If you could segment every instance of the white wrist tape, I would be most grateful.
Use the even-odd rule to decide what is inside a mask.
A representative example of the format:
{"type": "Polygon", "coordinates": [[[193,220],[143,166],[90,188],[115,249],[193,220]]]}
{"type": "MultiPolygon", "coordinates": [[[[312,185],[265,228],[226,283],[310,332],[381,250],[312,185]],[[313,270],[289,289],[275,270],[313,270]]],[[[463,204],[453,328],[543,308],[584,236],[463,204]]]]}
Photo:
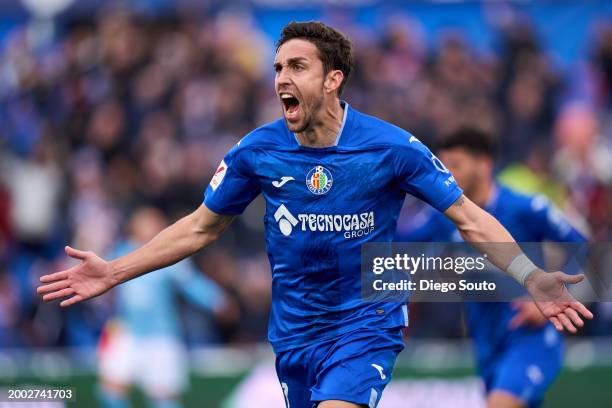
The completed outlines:
{"type": "Polygon", "coordinates": [[[509,265],[506,270],[509,274],[517,280],[522,285],[524,285],[525,279],[534,271],[538,269],[538,268],[525,254],[521,253],[514,258],[509,265]]]}

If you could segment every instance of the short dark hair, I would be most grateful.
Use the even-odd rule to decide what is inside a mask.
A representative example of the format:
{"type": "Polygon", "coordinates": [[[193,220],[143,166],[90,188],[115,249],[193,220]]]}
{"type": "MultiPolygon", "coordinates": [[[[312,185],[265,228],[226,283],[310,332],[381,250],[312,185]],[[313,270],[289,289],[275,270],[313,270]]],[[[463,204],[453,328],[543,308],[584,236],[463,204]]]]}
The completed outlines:
{"type": "Polygon", "coordinates": [[[338,89],[338,93],[340,96],[349,78],[353,65],[352,45],[349,39],[342,33],[320,22],[314,21],[307,22],[292,22],[286,25],[282,30],[280,39],[276,42],[276,53],[282,45],[292,39],[304,39],[314,44],[318,50],[319,56],[323,64],[324,72],[326,74],[332,70],[339,70],[343,72],[344,78],[338,89]]]}
{"type": "Polygon", "coordinates": [[[491,157],[495,156],[497,147],[496,140],[488,133],[479,129],[470,127],[463,127],[443,137],[441,142],[438,146],[438,151],[456,148],[463,148],[475,155],[485,155],[491,157]]]}

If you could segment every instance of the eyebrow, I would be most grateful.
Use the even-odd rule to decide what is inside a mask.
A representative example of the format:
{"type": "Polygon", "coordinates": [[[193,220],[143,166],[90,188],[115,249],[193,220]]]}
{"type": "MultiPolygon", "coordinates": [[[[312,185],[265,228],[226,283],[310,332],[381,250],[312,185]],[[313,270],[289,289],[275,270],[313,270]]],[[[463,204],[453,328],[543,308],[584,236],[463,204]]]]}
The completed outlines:
{"type": "MultiPolygon", "coordinates": [[[[292,57],[294,58],[289,58],[286,63],[290,65],[302,62],[306,62],[309,60],[305,57],[292,57]]],[[[275,62],[273,65],[274,68],[276,68],[283,65],[279,62],[275,62]]]]}

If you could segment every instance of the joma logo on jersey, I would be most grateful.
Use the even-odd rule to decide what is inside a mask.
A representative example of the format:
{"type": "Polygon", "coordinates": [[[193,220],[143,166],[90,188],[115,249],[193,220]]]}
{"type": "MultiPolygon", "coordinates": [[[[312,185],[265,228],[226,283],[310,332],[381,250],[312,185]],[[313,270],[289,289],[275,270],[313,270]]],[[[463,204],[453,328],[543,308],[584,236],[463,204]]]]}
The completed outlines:
{"type": "Polygon", "coordinates": [[[363,236],[372,232],[375,226],[374,219],[374,211],[357,214],[333,215],[327,214],[298,214],[296,218],[287,208],[285,205],[281,204],[274,214],[274,217],[278,224],[280,230],[283,235],[288,236],[292,233],[294,227],[299,226],[302,231],[321,232],[342,232],[344,237],[348,239],[363,236]]]}
{"type": "Polygon", "coordinates": [[[307,173],[306,180],[306,184],[308,188],[313,194],[320,195],[326,194],[331,188],[333,183],[333,179],[330,171],[322,166],[316,166],[307,173]]]}

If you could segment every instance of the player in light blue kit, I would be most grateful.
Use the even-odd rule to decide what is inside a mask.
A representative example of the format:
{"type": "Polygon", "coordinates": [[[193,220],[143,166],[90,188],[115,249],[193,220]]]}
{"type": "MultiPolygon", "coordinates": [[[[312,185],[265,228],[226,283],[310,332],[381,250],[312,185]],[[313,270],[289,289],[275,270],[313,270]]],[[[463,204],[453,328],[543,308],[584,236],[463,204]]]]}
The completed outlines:
{"type": "MultiPolygon", "coordinates": [[[[192,304],[202,309],[216,313],[231,313],[233,304],[224,294],[222,289],[195,268],[190,260],[184,260],[173,265],[120,286],[116,294],[117,314],[106,326],[99,348],[99,367],[101,380],[100,397],[105,408],[129,408],[129,390],[131,386],[138,385],[150,401],[150,406],[154,408],[180,408],[180,396],[188,385],[189,368],[186,350],[182,340],[177,295],[180,294],[192,304]]],[[[131,218],[129,224],[129,238],[116,247],[113,255],[117,257],[134,250],[148,241],[168,225],[165,218],[159,210],[148,207],[138,209],[131,218]]]]}
{"type": "Polygon", "coordinates": [[[369,242],[391,242],[394,236],[397,220],[406,192],[424,200],[452,220],[466,239],[478,247],[487,242],[509,242],[510,251],[487,253],[491,261],[526,285],[531,295],[541,300],[538,305],[559,329],[575,330],[584,323],[578,313],[589,319],[593,315],[565,289],[564,284],[582,280],[562,273],[545,273],[530,262],[509,234],[494,218],[464,197],[449,171],[418,139],[399,128],[359,112],[339,99],[352,68],[351,42],[338,31],[318,22],[291,23],[283,29],[274,60],[275,88],[284,116],[247,134],[223,159],[207,189],[203,206],[165,230],[142,248],[108,263],[92,253],[66,248],[69,255],[84,261],[77,267],[42,277],[44,284],[38,290],[46,301],[68,296],[60,305],[67,306],[99,294],[124,281],[173,263],[210,244],[255,197],[262,194],[266,202],[265,223],[267,249],[272,271],[272,307],[269,325],[269,339],[277,355],[277,372],[288,406],[295,408],[345,408],[361,406],[375,407],[391,375],[396,357],[403,347],[401,328],[407,324],[407,311],[401,304],[364,302],[360,298],[360,245],[369,242]]]}
{"type": "MultiPolygon", "coordinates": [[[[552,383],[561,369],[563,349],[562,338],[531,301],[520,301],[514,303],[490,302],[467,302],[465,308],[469,333],[474,342],[479,372],[485,382],[488,408],[503,408],[534,407],[540,404],[546,390],[552,383]]],[[[587,240],[564,219],[559,210],[544,197],[523,195],[496,183],[493,178],[494,143],[489,135],[475,129],[465,128],[450,135],[442,142],[438,154],[451,171],[468,197],[498,219],[519,242],[536,242],[547,241],[583,243],[587,240]]],[[[461,235],[452,223],[432,209],[425,208],[426,216],[417,224],[413,224],[408,230],[398,233],[398,241],[428,242],[433,241],[444,242],[461,241],[461,235]]]]}

